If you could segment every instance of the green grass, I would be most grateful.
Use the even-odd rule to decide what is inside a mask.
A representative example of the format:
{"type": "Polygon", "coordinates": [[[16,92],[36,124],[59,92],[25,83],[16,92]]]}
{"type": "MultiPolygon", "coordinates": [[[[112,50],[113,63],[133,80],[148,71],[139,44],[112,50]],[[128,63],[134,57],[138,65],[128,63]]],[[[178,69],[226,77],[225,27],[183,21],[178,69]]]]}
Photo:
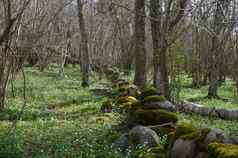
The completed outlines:
{"type": "Polygon", "coordinates": [[[227,135],[238,136],[238,120],[236,121],[232,121],[222,120],[218,118],[212,118],[198,115],[194,114],[189,114],[179,113],[178,116],[179,114],[180,121],[186,121],[190,122],[195,126],[199,128],[208,128],[206,127],[213,128],[219,128],[223,130],[227,135]]]}
{"type": "MultiPolygon", "coordinates": [[[[23,104],[23,80],[22,75],[18,75],[14,83],[13,92],[11,86],[9,86],[7,107],[4,111],[0,113],[0,157],[9,158],[20,158],[24,157],[43,158],[57,158],[61,157],[70,158],[118,158],[131,157],[130,154],[126,155],[111,147],[111,142],[121,134],[112,127],[118,123],[119,119],[116,114],[112,117],[110,122],[102,123],[97,123],[95,118],[102,115],[99,110],[101,105],[107,98],[102,96],[95,96],[90,93],[89,89],[82,89],[81,83],[80,69],[71,67],[65,69],[65,77],[61,79],[58,75],[58,67],[52,66],[44,72],[40,72],[36,69],[27,67],[26,72],[27,85],[26,89],[27,95],[27,105],[21,118],[18,122],[16,130],[12,133],[8,133],[11,128],[12,121],[16,119],[23,104]]],[[[198,127],[217,127],[223,129],[227,134],[236,135],[238,131],[237,121],[225,121],[212,118],[197,116],[198,115],[179,114],[181,119],[189,120],[198,127]]],[[[206,95],[206,87],[199,89],[183,88],[181,93],[183,99],[187,100],[200,98],[206,95]]],[[[209,101],[202,99],[197,101],[203,103],[209,106],[216,106],[232,108],[238,104],[220,102],[215,100],[209,101]]],[[[99,82],[96,74],[93,77],[91,88],[104,88],[111,85],[104,79],[99,82]]],[[[231,99],[233,87],[230,84],[221,86],[219,94],[231,99]]],[[[186,80],[185,84],[188,85],[190,82],[186,80]]]]}
{"type": "MultiPolygon", "coordinates": [[[[8,133],[11,128],[12,121],[16,119],[23,104],[23,80],[21,75],[19,75],[14,83],[14,98],[10,86],[8,93],[8,101],[6,110],[0,113],[0,137],[1,141],[0,146],[0,157],[9,158],[27,157],[42,158],[55,157],[86,158],[103,157],[114,158],[125,157],[121,153],[111,147],[111,138],[120,133],[113,131],[112,126],[117,120],[107,123],[96,123],[95,118],[101,115],[99,111],[101,104],[107,98],[103,97],[97,97],[90,94],[89,89],[83,89],[81,86],[80,70],[77,68],[67,68],[65,74],[65,78],[59,78],[57,73],[58,69],[55,67],[50,67],[49,69],[42,73],[37,70],[29,68],[26,69],[26,73],[27,85],[26,89],[27,95],[27,105],[21,118],[18,122],[16,130],[12,133],[8,133]]],[[[92,87],[98,86],[98,81],[96,86],[94,83],[92,87]]]]}
{"type": "Polygon", "coordinates": [[[198,103],[209,107],[225,108],[230,109],[237,109],[238,107],[238,99],[236,95],[235,97],[235,88],[234,84],[236,84],[230,80],[228,80],[219,87],[218,95],[223,98],[228,100],[226,101],[224,101],[220,99],[210,99],[206,98],[208,91],[208,86],[204,86],[200,88],[192,88],[190,87],[192,82],[190,78],[184,77],[183,76],[182,83],[182,87],[180,95],[181,96],[180,99],[198,103]]]}

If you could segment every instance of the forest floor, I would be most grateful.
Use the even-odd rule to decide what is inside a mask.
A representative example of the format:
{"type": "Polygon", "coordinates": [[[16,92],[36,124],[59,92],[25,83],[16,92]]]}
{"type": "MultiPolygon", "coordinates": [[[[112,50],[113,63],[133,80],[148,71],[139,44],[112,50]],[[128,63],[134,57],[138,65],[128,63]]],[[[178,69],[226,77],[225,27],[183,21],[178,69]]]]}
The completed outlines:
{"type": "MultiPolygon", "coordinates": [[[[9,133],[12,123],[17,117],[23,105],[23,77],[19,75],[13,85],[9,86],[7,107],[4,111],[0,113],[0,156],[6,158],[19,158],[23,157],[46,158],[57,158],[61,157],[74,158],[118,158],[131,157],[129,151],[127,155],[124,155],[119,151],[111,147],[112,140],[122,134],[117,131],[113,130],[113,126],[120,121],[118,114],[112,115],[110,120],[103,123],[95,121],[97,117],[102,115],[100,111],[100,106],[108,98],[105,96],[96,96],[90,93],[89,89],[83,89],[80,82],[81,78],[79,68],[70,67],[65,69],[65,78],[58,77],[58,68],[53,66],[44,72],[40,72],[36,69],[28,68],[25,70],[26,74],[27,88],[26,86],[27,105],[21,118],[18,122],[16,128],[13,132],[9,133]]],[[[198,115],[185,114],[179,113],[179,117],[183,120],[191,121],[195,125],[199,127],[215,127],[223,129],[229,135],[238,135],[238,121],[226,121],[218,119],[198,116],[198,115]]],[[[188,100],[192,98],[202,98],[205,95],[206,87],[199,89],[183,88],[181,94],[181,98],[188,100]]],[[[217,106],[225,108],[234,108],[238,107],[237,103],[229,102],[224,102],[216,100],[209,101],[202,99],[197,101],[210,107],[217,106]]],[[[232,98],[232,84],[228,82],[220,88],[220,94],[228,98],[232,98]]],[[[97,88],[111,85],[105,80],[98,81],[98,77],[94,77],[91,88],[97,88]]]]}
{"type": "Polygon", "coordinates": [[[234,109],[238,109],[238,96],[237,98],[235,91],[236,93],[235,83],[230,80],[227,79],[225,83],[224,81],[219,88],[218,93],[218,95],[223,99],[209,99],[207,98],[208,86],[203,86],[200,88],[191,88],[191,84],[192,82],[191,78],[185,77],[183,77],[182,82],[182,87],[180,97],[181,100],[185,100],[198,103],[204,105],[204,106],[220,108],[234,109]]]}

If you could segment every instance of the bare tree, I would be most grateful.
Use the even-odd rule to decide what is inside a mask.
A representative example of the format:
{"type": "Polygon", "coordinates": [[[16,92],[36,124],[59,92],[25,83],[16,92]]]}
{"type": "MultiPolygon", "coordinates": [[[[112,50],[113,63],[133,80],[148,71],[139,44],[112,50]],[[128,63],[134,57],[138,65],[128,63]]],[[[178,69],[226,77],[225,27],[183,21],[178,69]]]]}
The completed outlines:
{"type": "Polygon", "coordinates": [[[209,81],[210,81],[208,93],[208,98],[219,98],[218,95],[218,90],[219,82],[218,84],[219,66],[219,54],[222,54],[223,48],[222,50],[221,44],[220,46],[222,40],[221,36],[225,34],[223,34],[224,25],[222,24],[223,18],[224,20],[224,15],[223,13],[225,12],[229,5],[229,1],[225,0],[217,0],[215,3],[215,10],[214,15],[212,29],[213,27],[213,33],[211,41],[211,48],[209,58],[210,65],[209,72],[209,81]]]}
{"type": "Polygon", "coordinates": [[[135,68],[135,72],[134,83],[141,89],[145,88],[146,84],[146,58],[145,39],[145,1],[143,0],[135,0],[135,49],[136,57],[135,68]]]}
{"type": "Polygon", "coordinates": [[[89,54],[88,45],[88,36],[86,31],[84,18],[83,15],[83,4],[81,0],[77,0],[78,10],[78,18],[80,30],[81,36],[82,54],[81,58],[82,80],[82,85],[83,87],[87,87],[89,86],[89,82],[90,64],[89,54]]]}
{"type": "Polygon", "coordinates": [[[173,41],[171,41],[172,36],[175,31],[175,28],[182,19],[184,15],[187,4],[187,0],[173,1],[175,0],[165,1],[155,1],[151,0],[151,22],[153,39],[154,55],[154,83],[157,88],[160,92],[162,94],[168,98],[170,98],[169,80],[167,56],[167,52],[170,46],[173,41]],[[164,11],[161,14],[160,11],[164,11]]]}
{"type": "Polygon", "coordinates": [[[0,2],[1,6],[0,7],[0,11],[4,16],[3,24],[2,24],[4,29],[0,31],[0,110],[4,109],[6,93],[7,86],[9,79],[10,73],[15,72],[15,70],[13,69],[20,68],[14,64],[17,61],[15,52],[11,49],[11,36],[15,30],[18,30],[19,24],[22,17],[23,13],[27,7],[30,1],[30,0],[21,1],[17,1],[14,3],[10,0],[3,0],[1,1],[0,2]],[[13,5],[18,5],[18,8],[13,10],[13,5]]]}

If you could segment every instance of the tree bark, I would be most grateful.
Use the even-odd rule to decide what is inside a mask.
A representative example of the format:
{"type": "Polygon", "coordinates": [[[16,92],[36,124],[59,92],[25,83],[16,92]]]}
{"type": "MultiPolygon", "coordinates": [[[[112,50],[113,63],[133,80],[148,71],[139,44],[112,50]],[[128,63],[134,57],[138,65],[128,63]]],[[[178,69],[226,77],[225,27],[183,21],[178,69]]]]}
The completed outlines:
{"type": "Polygon", "coordinates": [[[161,92],[165,97],[169,99],[170,97],[170,93],[169,80],[167,64],[167,48],[168,50],[167,42],[164,40],[162,40],[161,49],[160,48],[159,59],[160,71],[161,75],[161,79],[160,86],[161,92]]]}
{"type": "Polygon", "coordinates": [[[135,69],[134,84],[136,85],[142,90],[145,88],[146,84],[146,58],[145,39],[145,0],[135,0],[135,50],[136,56],[135,69]]]}
{"type": "Polygon", "coordinates": [[[90,63],[88,47],[88,36],[86,31],[84,18],[83,15],[83,5],[81,0],[77,0],[78,10],[78,17],[79,25],[81,36],[82,55],[81,57],[82,81],[82,86],[84,87],[88,87],[89,85],[89,79],[90,67],[90,63]]]}
{"type": "Polygon", "coordinates": [[[223,26],[221,23],[223,19],[223,12],[225,8],[229,2],[227,0],[225,1],[221,0],[217,0],[216,5],[214,17],[213,22],[213,29],[214,33],[212,36],[212,42],[210,58],[209,81],[210,81],[209,85],[208,94],[208,98],[219,98],[218,94],[219,78],[218,80],[219,74],[219,54],[217,53],[223,53],[220,45],[219,39],[219,35],[221,34],[223,27],[223,26]]]}
{"type": "Polygon", "coordinates": [[[161,29],[160,27],[161,23],[160,25],[160,2],[157,0],[150,0],[150,16],[154,19],[151,19],[151,32],[152,36],[153,52],[153,64],[154,68],[153,77],[153,83],[155,88],[157,89],[158,93],[161,93],[160,85],[161,81],[161,73],[159,61],[159,52],[160,46],[159,48],[160,34],[161,29]]]}
{"type": "Polygon", "coordinates": [[[167,59],[168,43],[169,37],[176,26],[181,20],[184,15],[185,9],[187,5],[187,0],[180,0],[179,3],[179,11],[173,20],[172,18],[171,20],[171,7],[173,2],[171,0],[168,4],[167,3],[165,8],[164,8],[160,5],[160,1],[156,0],[152,0],[150,1],[151,5],[150,12],[152,18],[151,21],[152,36],[153,44],[154,60],[153,58],[154,66],[154,84],[158,91],[159,92],[167,98],[169,99],[170,98],[169,75],[167,65],[167,59]],[[166,12],[164,16],[160,15],[160,10],[166,9],[166,12]]]}

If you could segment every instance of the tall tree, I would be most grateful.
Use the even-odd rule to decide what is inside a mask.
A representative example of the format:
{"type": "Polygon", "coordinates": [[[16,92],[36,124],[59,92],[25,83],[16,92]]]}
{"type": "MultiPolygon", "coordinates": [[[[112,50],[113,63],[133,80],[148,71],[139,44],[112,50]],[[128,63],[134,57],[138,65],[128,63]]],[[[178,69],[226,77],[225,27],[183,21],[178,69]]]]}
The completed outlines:
{"type": "Polygon", "coordinates": [[[146,84],[146,64],[147,60],[146,56],[145,39],[145,0],[135,0],[135,52],[136,54],[135,69],[134,84],[138,86],[140,89],[144,89],[146,84]]]}
{"type": "Polygon", "coordinates": [[[217,0],[215,4],[215,9],[212,27],[213,33],[211,41],[211,48],[209,58],[210,63],[209,74],[209,81],[208,98],[218,98],[218,90],[219,82],[218,84],[219,70],[219,66],[220,62],[219,58],[219,54],[223,53],[223,48],[222,50],[221,43],[222,39],[220,38],[223,32],[224,24],[222,24],[223,19],[225,18],[224,15],[225,10],[228,8],[229,4],[229,0],[217,0]]]}
{"type": "Polygon", "coordinates": [[[12,30],[17,30],[19,26],[19,25],[15,26],[16,22],[21,23],[21,21],[20,20],[25,10],[30,2],[30,0],[25,0],[20,3],[15,1],[7,0],[2,0],[1,2],[0,0],[0,13],[3,13],[3,19],[4,17],[3,23],[1,20],[0,23],[0,28],[2,24],[3,25],[3,29],[4,30],[0,29],[0,110],[4,109],[4,108],[7,86],[10,76],[11,73],[14,72],[15,66],[13,66],[15,61],[12,55],[10,55],[9,50],[11,46],[12,34],[15,32],[12,30]],[[13,8],[13,4],[18,5],[19,9],[18,10],[14,10],[13,8]],[[3,10],[2,12],[1,10],[2,8],[3,10]]]}
{"type": "Polygon", "coordinates": [[[82,78],[82,85],[83,87],[87,87],[89,86],[89,82],[90,64],[89,54],[88,43],[88,37],[85,25],[85,21],[83,15],[83,4],[81,0],[77,0],[78,12],[78,18],[80,31],[81,37],[81,47],[82,51],[81,60],[82,78]]]}
{"type": "Polygon", "coordinates": [[[154,85],[158,91],[159,92],[161,93],[160,86],[161,81],[160,66],[158,62],[159,60],[159,49],[160,33],[161,29],[160,27],[161,23],[160,18],[161,18],[160,5],[160,1],[156,0],[150,0],[150,16],[152,17],[151,22],[151,31],[152,35],[153,53],[153,62],[154,68],[153,81],[154,85]]]}
{"type": "Polygon", "coordinates": [[[161,94],[163,94],[165,97],[170,98],[169,80],[169,76],[167,64],[167,54],[169,47],[171,44],[172,33],[175,32],[175,28],[179,22],[180,22],[184,15],[187,4],[187,0],[183,0],[177,1],[173,0],[167,1],[160,2],[162,1],[151,0],[151,16],[152,16],[151,20],[152,34],[153,39],[154,59],[154,83],[161,94]],[[160,10],[163,11],[161,15],[160,10]],[[162,5],[159,4],[161,3],[162,5]]]}

